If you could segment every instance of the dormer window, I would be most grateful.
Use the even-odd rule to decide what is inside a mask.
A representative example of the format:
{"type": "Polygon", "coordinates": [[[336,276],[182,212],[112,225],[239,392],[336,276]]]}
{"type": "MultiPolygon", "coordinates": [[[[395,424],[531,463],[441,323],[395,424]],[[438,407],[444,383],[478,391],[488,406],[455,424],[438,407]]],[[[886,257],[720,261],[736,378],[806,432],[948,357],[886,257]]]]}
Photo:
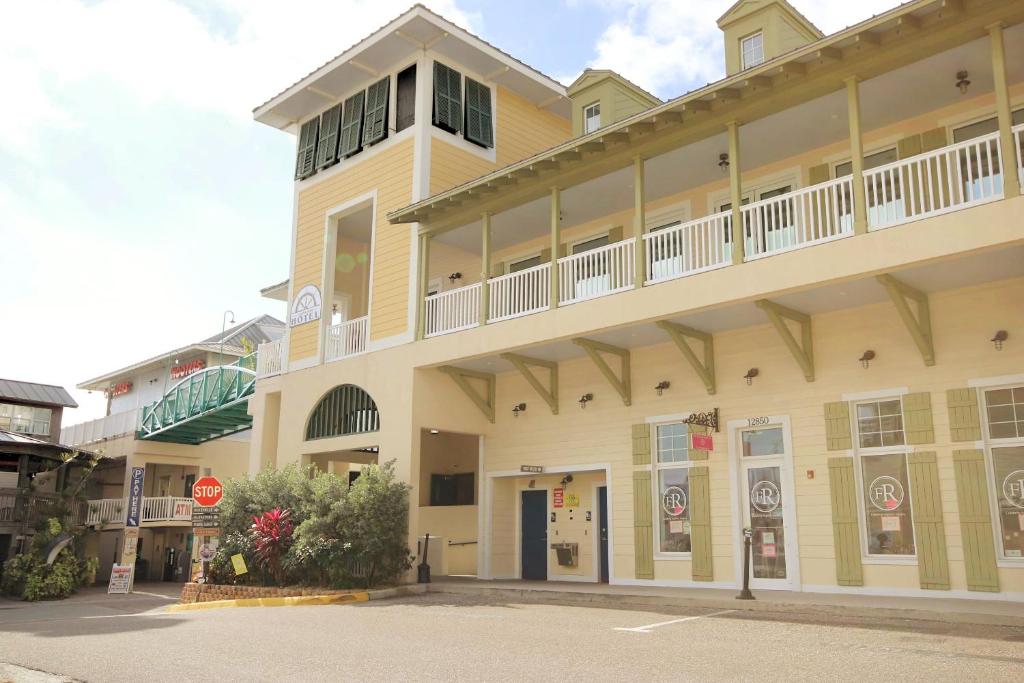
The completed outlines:
{"type": "Polygon", "coordinates": [[[744,70],[761,64],[765,61],[764,54],[764,49],[763,32],[758,32],[741,39],[741,63],[744,70]]]}
{"type": "Polygon", "coordinates": [[[596,102],[584,108],[584,133],[588,134],[598,130],[601,126],[601,107],[600,102],[596,102]]]}

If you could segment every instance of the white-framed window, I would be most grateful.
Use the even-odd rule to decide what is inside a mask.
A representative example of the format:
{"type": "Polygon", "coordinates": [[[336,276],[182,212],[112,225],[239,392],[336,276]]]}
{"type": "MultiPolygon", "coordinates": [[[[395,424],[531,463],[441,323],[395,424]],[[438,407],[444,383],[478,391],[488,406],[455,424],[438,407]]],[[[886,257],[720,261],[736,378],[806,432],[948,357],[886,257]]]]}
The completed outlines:
{"type": "Polygon", "coordinates": [[[747,69],[759,65],[765,61],[764,55],[763,32],[758,32],[742,38],[740,43],[742,64],[742,69],[747,69]]]}
{"type": "Polygon", "coordinates": [[[990,487],[995,504],[994,510],[997,517],[996,532],[1001,558],[1009,560],[1024,560],[1024,383],[1016,385],[988,388],[981,390],[986,438],[986,450],[991,481],[990,487]]]}
{"type": "Polygon", "coordinates": [[[591,133],[597,130],[601,127],[601,106],[600,102],[594,102],[584,108],[583,112],[584,134],[591,133]]]}
{"type": "Polygon", "coordinates": [[[659,554],[689,554],[691,550],[690,494],[689,483],[689,469],[693,464],[689,456],[689,443],[688,424],[679,421],[653,425],[652,444],[654,468],[653,486],[654,512],[656,521],[655,548],[659,554]]]}
{"type": "Polygon", "coordinates": [[[860,401],[853,403],[856,469],[861,501],[860,509],[863,547],[868,558],[901,558],[908,559],[916,557],[912,503],[903,418],[902,401],[900,397],[860,401]]]}
{"type": "Polygon", "coordinates": [[[41,436],[46,436],[50,434],[51,409],[47,408],[4,403],[0,403],[0,429],[25,434],[41,436]]]}

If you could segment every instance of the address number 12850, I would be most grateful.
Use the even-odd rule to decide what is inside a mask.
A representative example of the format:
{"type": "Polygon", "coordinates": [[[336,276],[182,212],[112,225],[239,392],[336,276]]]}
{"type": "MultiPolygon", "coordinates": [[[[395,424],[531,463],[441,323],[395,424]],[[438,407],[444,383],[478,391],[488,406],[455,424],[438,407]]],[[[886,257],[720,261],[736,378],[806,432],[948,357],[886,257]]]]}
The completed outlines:
{"type": "Polygon", "coordinates": [[[751,417],[747,418],[748,426],[759,426],[766,425],[770,423],[769,417],[765,416],[759,416],[757,417],[751,417]]]}

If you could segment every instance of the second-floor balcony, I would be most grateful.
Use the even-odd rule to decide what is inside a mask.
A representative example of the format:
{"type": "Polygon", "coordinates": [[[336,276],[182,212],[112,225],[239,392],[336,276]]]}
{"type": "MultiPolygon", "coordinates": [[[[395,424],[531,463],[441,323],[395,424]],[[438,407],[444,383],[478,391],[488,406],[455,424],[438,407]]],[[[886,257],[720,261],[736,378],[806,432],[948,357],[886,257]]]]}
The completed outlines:
{"type": "MultiPolygon", "coordinates": [[[[191,498],[184,497],[162,496],[160,497],[143,497],[141,523],[163,522],[191,522],[193,502],[191,498]]],[[[85,525],[104,527],[124,525],[126,502],[125,498],[101,499],[89,500],[84,520],[85,525]]]]}
{"type": "Polygon", "coordinates": [[[138,408],[127,411],[116,413],[100,418],[62,428],[61,433],[61,443],[72,446],[83,446],[105,440],[134,434],[139,423],[138,408]]]}
{"type": "Polygon", "coordinates": [[[742,205],[739,212],[742,222],[742,259],[733,258],[734,213],[731,209],[643,233],[640,244],[632,237],[519,270],[425,297],[423,336],[439,336],[635,289],[855,236],[858,217],[867,231],[878,231],[1004,198],[1002,159],[1012,159],[1018,168],[1017,178],[1023,178],[1024,125],[1017,125],[1012,129],[1015,150],[1001,150],[998,131],[864,170],[862,178],[865,216],[858,215],[852,176],[848,175],[742,205]],[[552,301],[552,287],[557,287],[557,301],[552,301]]]}

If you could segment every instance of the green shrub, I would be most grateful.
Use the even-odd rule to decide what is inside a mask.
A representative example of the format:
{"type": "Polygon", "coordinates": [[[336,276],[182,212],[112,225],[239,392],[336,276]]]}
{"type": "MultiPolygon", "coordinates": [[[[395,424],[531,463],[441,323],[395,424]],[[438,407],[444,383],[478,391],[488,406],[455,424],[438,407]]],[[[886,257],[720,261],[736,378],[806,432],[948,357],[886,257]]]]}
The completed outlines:
{"type": "Polygon", "coordinates": [[[81,533],[75,533],[75,540],[58,554],[52,565],[46,565],[45,547],[66,531],[58,518],[49,518],[39,525],[27,551],[8,560],[3,567],[3,576],[0,580],[0,593],[26,600],[33,601],[66,598],[78,590],[95,570],[97,563],[96,557],[86,560],[76,555],[75,547],[81,547],[81,533]]]}

